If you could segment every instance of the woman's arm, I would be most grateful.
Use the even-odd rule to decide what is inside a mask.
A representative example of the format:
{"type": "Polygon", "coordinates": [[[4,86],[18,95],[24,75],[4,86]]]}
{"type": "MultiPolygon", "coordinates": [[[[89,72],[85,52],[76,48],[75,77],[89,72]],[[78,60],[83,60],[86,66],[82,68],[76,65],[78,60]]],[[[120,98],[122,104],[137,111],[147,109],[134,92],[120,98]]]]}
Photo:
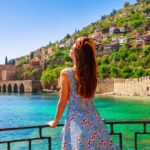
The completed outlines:
{"type": "Polygon", "coordinates": [[[60,96],[59,101],[57,105],[56,115],[53,121],[50,121],[47,123],[51,128],[56,127],[63,113],[66,106],[69,95],[68,90],[68,84],[69,86],[68,81],[68,75],[65,69],[63,69],[60,74],[60,96]]]}
{"type": "Polygon", "coordinates": [[[58,123],[60,119],[66,106],[68,98],[68,76],[65,69],[63,69],[60,74],[60,96],[57,106],[56,116],[54,120],[56,120],[58,123]]]}

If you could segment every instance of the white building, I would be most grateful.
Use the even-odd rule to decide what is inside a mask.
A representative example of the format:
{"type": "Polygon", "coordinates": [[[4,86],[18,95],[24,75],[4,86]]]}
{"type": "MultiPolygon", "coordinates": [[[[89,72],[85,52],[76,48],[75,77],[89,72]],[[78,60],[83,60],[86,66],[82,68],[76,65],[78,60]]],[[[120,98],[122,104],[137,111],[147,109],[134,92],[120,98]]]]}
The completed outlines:
{"type": "Polygon", "coordinates": [[[125,44],[128,43],[129,39],[128,41],[128,38],[122,38],[120,39],[119,40],[120,45],[121,44],[125,44]]]}

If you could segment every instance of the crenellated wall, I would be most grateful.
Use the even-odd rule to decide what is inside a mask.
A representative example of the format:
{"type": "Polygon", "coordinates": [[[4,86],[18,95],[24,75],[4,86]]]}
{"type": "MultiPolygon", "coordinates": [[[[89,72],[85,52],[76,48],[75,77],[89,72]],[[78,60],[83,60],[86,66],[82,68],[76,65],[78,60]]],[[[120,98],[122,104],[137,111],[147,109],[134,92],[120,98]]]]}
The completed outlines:
{"type": "Polygon", "coordinates": [[[146,76],[146,77],[137,78],[121,79],[107,79],[98,81],[96,92],[96,93],[101,94],[106,93],[110,93],[118,95],[128,95],[135,96],[133,95],[140,96],[150,96],[150,76],[146,76]]]}
{"type": "Polygon", "coordinates": [[[101,79],[103,80],[98,80],[96,91],[96,93],[107,93],[113,91],[114,87],[114,80],[112,79],[101,79]]]}

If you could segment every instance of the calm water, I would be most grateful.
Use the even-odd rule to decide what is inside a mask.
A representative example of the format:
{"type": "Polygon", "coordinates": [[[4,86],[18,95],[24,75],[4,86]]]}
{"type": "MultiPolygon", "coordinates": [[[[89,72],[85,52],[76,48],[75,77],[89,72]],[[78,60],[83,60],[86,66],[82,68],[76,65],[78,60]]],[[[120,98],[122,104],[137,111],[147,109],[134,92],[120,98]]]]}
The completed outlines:
{"type": "MultiPolygon", "coordinates": [[[[0,128],[13,127],[27,126],[34,125],[42,125],[54,118],[57,101],[60,98],[57,96],[42,95],[26,94],[4,94],[0,96],[0,128]]],[[[102,118],[108,121],[131,120],[150,120],[150,100],[146,102],[132,100],[128,99],[124,100],[116,99],[109,97],[95,97],[95,104],[102,118]]],[[[139,125],[115,125],[115,132],[123,132],[123,140],[124,138],[123,144],[124,150],[133,150],[134,148],[133,142],[134,138],[133,131],[143,131],[143,128],[139,125]]],[[[34,129],[31,130],[13,132],[15,131],[7,132],[0,132],[0,141],[5,140],[21,138],[34,137],[38,136],[38,131],[34,129]]],[[[60,137],[62,127],[59,127],[54,129],[48,128],[43,129],[43,135],[45,136],[52,135],[52,150],[59,150],[61,142],[60,137]]],[[[138,148],[141,150],[150,150],[150,136],[146,135],[138,136],[138,140],[139,144],[138,148]]],[[[47,150],[46,145],[47,147],[47,141],[33,141],[32,144],[32,150],[47,150]]],[[[15,143],[11,144],[11,150],[28,150],[28,143],[24,144],[23,142],[21,143],[15,143]]],[[[115,143],[118,144],[118,136],[112,136],[115,143]]],[[[0,145],[0,150],[6,150],[6,145],[0,145]]],[[[65,112],[60,122],[64,123],[63,122],[65,116],[65,112]]],[[[150,133],[150,125],[148,125],[147,128],[150,133]]],[[[110,126],[107,126],[108,131],[110,126]]]]}

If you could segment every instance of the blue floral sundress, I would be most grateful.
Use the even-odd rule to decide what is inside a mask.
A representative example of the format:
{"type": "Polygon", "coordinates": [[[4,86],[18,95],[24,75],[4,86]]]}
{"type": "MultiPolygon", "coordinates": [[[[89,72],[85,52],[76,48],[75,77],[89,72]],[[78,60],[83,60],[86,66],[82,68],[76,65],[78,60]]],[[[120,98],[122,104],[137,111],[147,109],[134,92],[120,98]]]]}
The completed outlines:
{"type": "Polygon", "coordinates": [[[71,81],[72,87],[73,88],[69,89],[69,94],[68,107],[66,115],[65,122],[62,132],[62,150],[120,150],[118,145],[114,145],[111,137],[110,137],[105,125],[101,117],[97,111],[93,103],[93,97],[91,102],[87,101],[85,101],[77,96],[75,92],[76,87],[76,83],[72,70],[71,66],[70,68],[66,68],[68,74],[71,81]]]}

